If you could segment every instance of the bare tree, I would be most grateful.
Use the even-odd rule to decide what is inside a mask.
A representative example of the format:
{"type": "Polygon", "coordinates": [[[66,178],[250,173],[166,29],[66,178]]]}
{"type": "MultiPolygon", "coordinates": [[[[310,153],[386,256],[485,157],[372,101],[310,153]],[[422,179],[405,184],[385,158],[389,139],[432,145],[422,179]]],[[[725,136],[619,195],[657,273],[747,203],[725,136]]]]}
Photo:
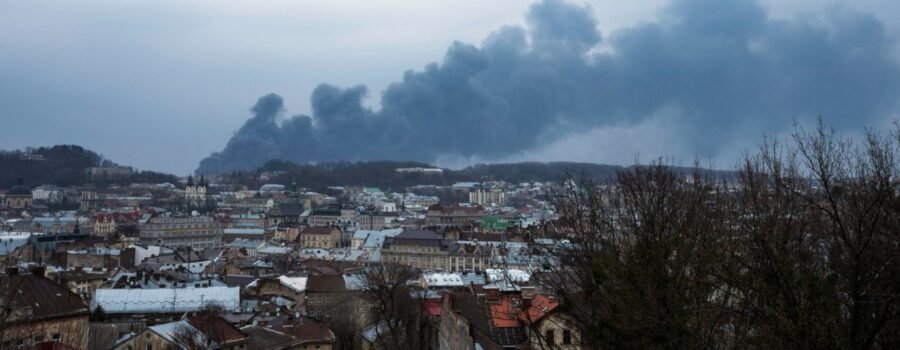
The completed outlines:
{"type": "Polygon", "coordinates": [[[376,348],[381,349],[420,349],[427,348],[429,344],[427,314],[425,308],[425,298],[424,291],[417,287],[415,282],[419,274],[418,270],[407,266],[395,264],[384,264],[371,267],[366,270],[363,280],[364,286],[364,297],[372,305],[376,330],[376,348]]]}
{"type": "Polygon", "coordinates": [[[860,145],[837,137],[821,123],[812,133],[798,127],[789,144],[768,138],[758,152],[746,154],[734,182],[714,177],[696,167],[689,177],[663,162],[626,169],[610,182],[566,182],[555,198],[563,229],[557,236],[572,242],[553,257],[560,265],[546,278],[585,334],[583,342],[593,348],[832,348],[879,349],[897,346],[900,326],[900,233],[900,195],[897,152],[900,147],[900,127],[889,137],[868,130],[860,145]]]}

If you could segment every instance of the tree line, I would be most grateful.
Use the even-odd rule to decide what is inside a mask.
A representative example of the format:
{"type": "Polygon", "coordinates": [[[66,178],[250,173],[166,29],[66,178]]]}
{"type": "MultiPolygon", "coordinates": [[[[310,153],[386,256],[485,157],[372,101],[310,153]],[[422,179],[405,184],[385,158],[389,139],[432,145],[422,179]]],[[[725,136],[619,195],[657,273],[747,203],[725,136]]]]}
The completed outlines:
{"type": "Polygon", "coordinates": [[[559,265],[542,277],[577,321],[584,345],[596,349],[649,348],[723,349],[738,348],[784,349],[900,349],[900,191],[898,153],[900,146],[900,128],[887,135],[869,131],[859,143],[840,137],[820,123],[812,132],[799,127],[787,142],[768,138],[757,151],[746,153],[733,179],[716,178],[697,170],[690,178],[677,173],[663,161],[618,172],[613,181],[585,180],[559,191],[555,197],[563,228],[557,236],[570,241],[555,257],[559,265]]]}

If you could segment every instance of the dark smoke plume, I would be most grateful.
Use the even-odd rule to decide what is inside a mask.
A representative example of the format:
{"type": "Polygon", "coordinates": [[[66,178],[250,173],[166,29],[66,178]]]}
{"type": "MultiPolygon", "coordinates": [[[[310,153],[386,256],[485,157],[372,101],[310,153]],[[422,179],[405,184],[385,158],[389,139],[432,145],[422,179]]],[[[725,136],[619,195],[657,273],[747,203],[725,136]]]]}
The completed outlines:
{"type": "Polygon", "coordinates": [[[361,101],[368,92],[365,86],[343,88],[322,84],[311,94],[312,116],[298,115],[279,123],[275,117],[284,110],[282,98],[274,94],[261,97],[252,109],[253,115],[222,150],[201,161],[199,172],[214,173],[253,168],[272,158],[304,162],[389,159],[432,162],[441,155],[498,159],[542,146],[581,131],[608,126],[635,125],[665,110],[678,110],[677,120],[694,152],[715,153],[715,146],[738,135],[783,129],[795,120],[825,113],[829,124],[842,128],[878,123],[895,111],[900,90],[900,68],[891,51],[896,47],[879,21],[870,16],[838,9],[785,21],[769,18],[763,8],[754,0],[674,0],[656,21],[616,31],[604,38],[597,30],[592,9],[555,0],[546,0],[532,5],[527,15],[527,27],[505,26],[488,35],[480,47],[454,41],[441,62],[429,64],[421,71],[408,71],[384,91],[378,112],[364,107],[361,101]]]}

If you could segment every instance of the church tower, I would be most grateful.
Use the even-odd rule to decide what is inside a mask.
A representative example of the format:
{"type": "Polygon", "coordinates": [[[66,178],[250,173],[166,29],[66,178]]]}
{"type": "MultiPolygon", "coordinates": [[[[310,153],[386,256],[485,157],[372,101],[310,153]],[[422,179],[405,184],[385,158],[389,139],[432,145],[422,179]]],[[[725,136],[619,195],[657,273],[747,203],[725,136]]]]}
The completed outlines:
{"type": "Polygon", "coordinates": [[[198,208],[206,205],[208,185],[208,183],[205,179],[205,176],[201,174],[201,177],[199,182],[195,184],[193,176],[189,175],[187,184],[185,190],[185,201],[188,206],[192,208],[198,208]]]}

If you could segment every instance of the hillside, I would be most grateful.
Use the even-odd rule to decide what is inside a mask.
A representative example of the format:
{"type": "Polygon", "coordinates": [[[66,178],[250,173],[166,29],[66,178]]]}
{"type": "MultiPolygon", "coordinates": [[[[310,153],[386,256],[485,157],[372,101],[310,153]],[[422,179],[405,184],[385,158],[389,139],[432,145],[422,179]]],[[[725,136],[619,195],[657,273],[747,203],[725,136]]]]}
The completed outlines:
{"type": "MultiPolygon", "coordinates": [[[[92,151],[76,145],[57,145],[49,147],[29,148],[25,150],[0,151],[0,189],[7,189],[16,184],[18,178],[23,178],[27,186],[32,187],[44,184],[51,184],[61,186],[67,186],[80,185],[84,183],[88,168],[101,166],[106,167],[118,166],[117,164],[92,151]]],[[[171,175],[148,171],[130,171],[130,173],[122,176],[95,176],[95,181],[100,187],[113,183],[150,182],[173,182],[178,179],[171,175]]]]}

